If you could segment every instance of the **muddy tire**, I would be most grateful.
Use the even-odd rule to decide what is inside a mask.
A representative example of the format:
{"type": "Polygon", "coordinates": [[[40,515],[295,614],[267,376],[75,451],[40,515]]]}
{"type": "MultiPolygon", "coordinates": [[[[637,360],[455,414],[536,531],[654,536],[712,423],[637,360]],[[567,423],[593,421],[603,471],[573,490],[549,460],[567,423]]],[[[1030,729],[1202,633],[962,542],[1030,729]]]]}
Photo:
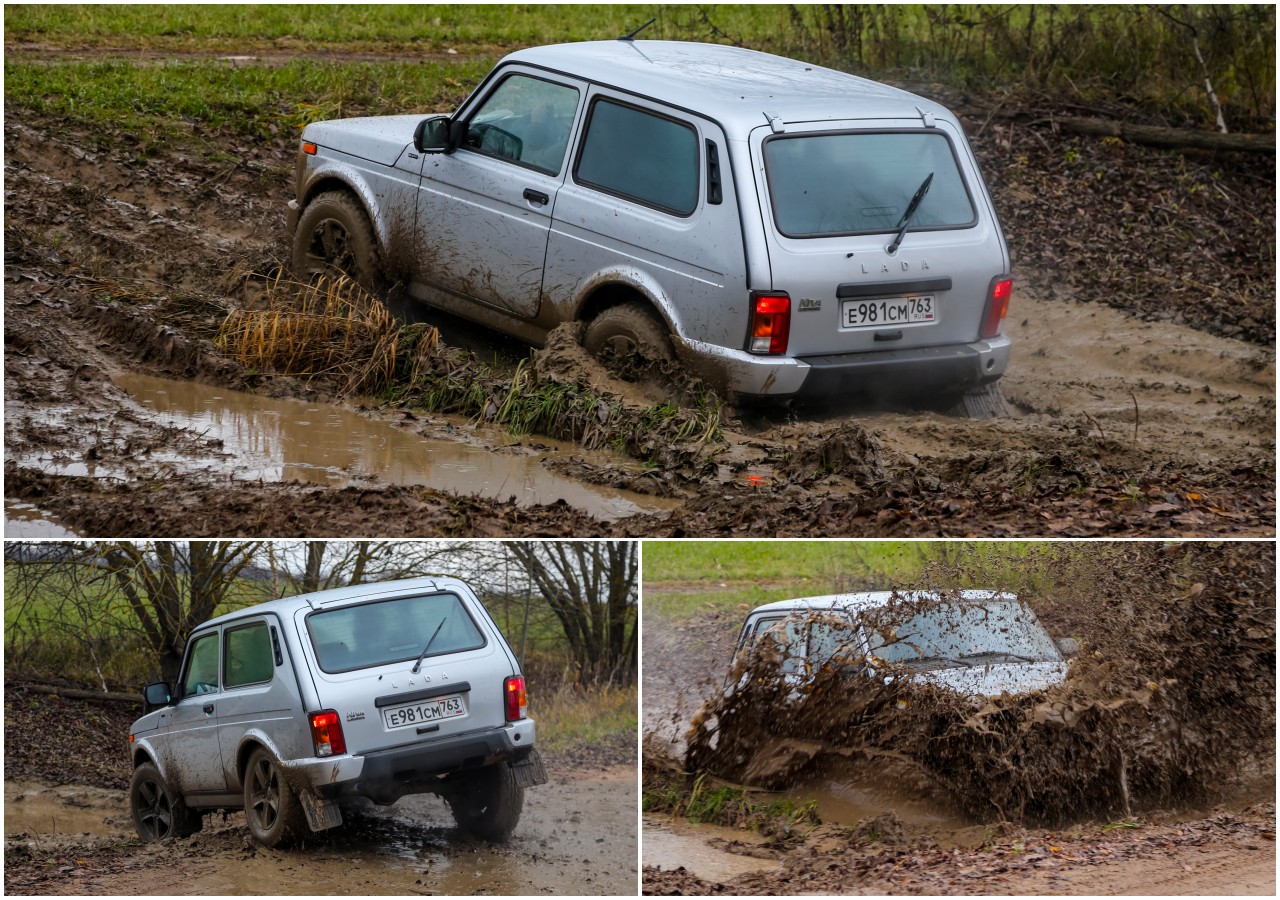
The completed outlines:
{"type": "Polygon", "coordinates": [[[295,278],[308,284],[321,275],[334,280],[344,273],[369,291],[375,290],[379,280],[378,250],[372,227],[359,202],[349,192],[332,191],[318,195],[307,205],[300,218],[294,238],[292,253],[292,268],[295,278]]]}
{"type": "Polygon", "coordinates": [[[608,364],[612,360],[625,365],[639,358],[651,361],[673,361],[675,356],[667,330],[652,312],[639,302],[627,302],[606,309],[588,324],[583,340],[584,347],[593,356],[608,364]]]}
{"type": "Polygon", "coordinates": [[[518,786],[510,766],[500,762],[459,778],[455,787],[446,798],[456,822],[460,828],[475,836],[488,841],[499,842],[507,840],[517,825],[523,808],[524,789],[518,786]]]}
{"type": "Polygon", "coordinates": [[[202,818],[187,808],[180,798],[175,795],[153,764],[148,762],[141,765],[134,771],[129,788],[130,807],[135,828],[141,839],[147,842],[160,841],[175,837],[184,837],[199,831],[202,825],[202,818]]]}
{"type": "Polygon", "coordinates": [[[255,840],[269,848],[285,845],[305,835],[308,831],[301,802],[287,782],[279,764],[269,752],[260,748],[251,755],[244,777],[244,810],[249,829],[255,840]]]}

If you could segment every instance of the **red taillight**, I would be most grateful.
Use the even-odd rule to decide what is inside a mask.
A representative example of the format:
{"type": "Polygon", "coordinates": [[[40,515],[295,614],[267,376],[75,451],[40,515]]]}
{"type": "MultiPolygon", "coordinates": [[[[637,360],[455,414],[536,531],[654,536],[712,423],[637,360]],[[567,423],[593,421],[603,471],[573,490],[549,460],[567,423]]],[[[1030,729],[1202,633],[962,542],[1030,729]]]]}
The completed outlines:
{"type": "Polygon", "coordinates": [[[505,707],[506,721],[515,721],[525,718],[527,707],[527,697],[524,676],[512,676],[505,679],[504,685],[505,707]]]}
{"type": "Polygon", "coordinates": [[[344,754],[346,752],[345,741],[339,715],[333,711],[322,711],[310,714],[310,725],[317,756],[324,757],[344,754]]]}
{"type": "Polygon", "coordinates": [[[752,293],[752,314],[750,328],[748,350],[753,353],[764,354],[786,354],[789,336],[790,302],[789,296],[784,293],[752,293]]]}
{"type": "Polygon", "coordinates": [[[980,334],[980,338],[989,338],[997,336],[1001,331],[1002,324],[1007,314],[1012,291],[1012,280],[1005,278],[999,278],[993,281],[980,334]]]}

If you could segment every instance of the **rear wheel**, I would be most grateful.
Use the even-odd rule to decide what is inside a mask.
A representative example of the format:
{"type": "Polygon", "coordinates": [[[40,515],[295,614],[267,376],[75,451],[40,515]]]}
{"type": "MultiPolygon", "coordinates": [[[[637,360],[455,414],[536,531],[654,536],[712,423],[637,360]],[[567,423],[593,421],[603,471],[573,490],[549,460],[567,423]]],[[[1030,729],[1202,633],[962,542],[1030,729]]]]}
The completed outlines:
{"type": "Polygon", "coordinates": [[[309,283],[321,275],[333,280],[344,274],[368,290],[373,291],[377,285],[378,267],[377,246],[372,227],[362,207],[352,195],[343,191],[330,191],[317,196],[305,208],[297,226],[292,253],[292,268],[296,279],[309,283]]]}
{"type": "Polygon", "coordinates": [[[244,809],[250,832],[257,841],[267,847],[281,846],[307,833],[305,815],[298,798],[287,782],[278,763],[266,749],[257,749],[251,756],[244,776],[244,809]]]}
{"type": "Polygon", "coordinates": [[[148,762],[141,765],[134,771],[129,788],[130,806],[135,828],[142,839],[147,842],[159,841],[174,837],[184,837],[201,830],[202,818],[188,809],[180,798],[176,797],[153,764],[148,762]]]}
{"type": "Polygon", "coordinates": [[[446,798],[456,822],[464,830],[485,840],[496,842],[506,841],[517,825],[523,808],[524,789],[518,786],[509,764],[500,762],[464,776],[454,776],[457,780],[454,788],[446,798]]]}
{"type": "Polygon", "coordinates": [[[667,331],[658,318],[641,303],[633,301],[607,308],[588,324],[583,341],[586,350],[607,365],[615,363],[625,368],[639,361],[673,361],[675,356],[667,331]]]}

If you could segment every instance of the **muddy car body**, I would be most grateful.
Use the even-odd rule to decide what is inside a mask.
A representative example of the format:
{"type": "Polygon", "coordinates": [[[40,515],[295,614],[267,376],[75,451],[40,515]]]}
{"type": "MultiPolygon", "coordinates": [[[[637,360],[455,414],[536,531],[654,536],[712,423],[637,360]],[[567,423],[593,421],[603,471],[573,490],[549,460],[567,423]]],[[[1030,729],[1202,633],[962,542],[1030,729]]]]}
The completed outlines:
{"type": "Polygon", "coordinates": [[[735,394],[773,397],[900,393],[946,398],[998,380],[1007,365],[1010,341],[1000,332],[1011,289],[1009,254],[988,192],[960,124],[947,109],[922,97],[836,71],[741,48],[678,42],[623,40],[531,48],[507,55],[451,116],[394,116],[314,123],[304,130],[289,217],[295,271],[302,277],[343,269],[364,283],[397,282],[416,298],[538,345],[561,322],[584,322],[584,344],[594,353],[675,357],[735,394]]]}
{"type": "Polygon", "coordinates": [[[825,666],[852,677],[874,676],[889,667],[914,683],[931,684],[975,699],[1044,689],[1065,679],[1068,665],[1061,652],[1069,643],[1056,644],[1042,628],[1031,609],[1014,594],[994,591],[966,590],[944,593],[923,591],[854,593],[795,599],[764,605],[750,612],[740,635],[736,660],[748,666],[751,653],[764,653],[775,660],[778,675],[797,697],[825,666]]]}
{"type": "Polygon", "coordinates": [[[359,798],[387,805],[410,793],[436,793],[447,799],[460,826],[484,838],[503,839],[517,825],[525,788],[547,780],[535,744],[535,723],[526,715],[524,678],[508,645],[470,587],[455,579],[419,579],[336,589],[269,602],[212,619],[191,632],[177,685],[158,683],[147,687],[148,713],[132,725],[128,746],[135,772],[129,794],[139,835],[150,840],[197,831],[204,810],[244,808],[253,837],[270,847],[342,823],[341,802],[359,798]]]}

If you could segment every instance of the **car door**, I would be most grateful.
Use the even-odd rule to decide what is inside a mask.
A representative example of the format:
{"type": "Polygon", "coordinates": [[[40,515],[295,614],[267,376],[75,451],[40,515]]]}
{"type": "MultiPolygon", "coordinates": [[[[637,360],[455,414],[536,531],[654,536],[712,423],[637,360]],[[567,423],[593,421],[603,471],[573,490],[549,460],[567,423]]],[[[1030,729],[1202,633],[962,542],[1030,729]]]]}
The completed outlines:
{"type": "Polygon", "coordinates": [[[494,81],[491,91],[459,115],[464,123],[462,143],[453,153],[429,155],[424,162],[417,204],[418,230],[424,237],[416,278],[430,287],[531,318],[539,311],[548,236],[556,197],[562,183],[566,157],[584,91],[582,85],[535,70],[512,69],[494,81]]]}
{"type": "Polygon", "coordinates": [[[168,733],[162,744],[166,776],[179,793],[189,798],[194,795],[223,793],[226,787],[218,736],[218,710],[223,698],[220,685],[220,629],[194,635],[189,645],[179,686],[180,698],[171,708],[168,717],[168,733]]]}
{"type": "Polygon", "coordinates": [[[287,663],[277,620],[271,616],[226,624],[223,629],[223,690],[218,709],[218,738],[228,787],[239,790],[241,785],[235,762],[241,740],[247,732],[254,731],[266,736],[273,745],[285,754],[308,751],[305,717],[291,667],[287,663]]]}

